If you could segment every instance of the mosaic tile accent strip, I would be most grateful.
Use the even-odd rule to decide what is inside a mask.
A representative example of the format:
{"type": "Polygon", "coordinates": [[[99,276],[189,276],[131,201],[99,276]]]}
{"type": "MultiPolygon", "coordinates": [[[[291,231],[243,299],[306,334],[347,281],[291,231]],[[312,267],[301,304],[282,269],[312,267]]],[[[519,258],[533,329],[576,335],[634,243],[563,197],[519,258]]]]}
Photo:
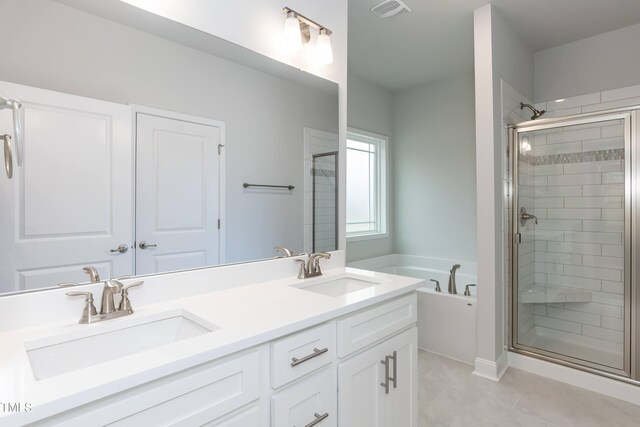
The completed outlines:
{"type": "Polygon", "coordinates": [[[535,157],[528,154],[522,155],[518,158],[521,162],[532,165],[541,165],[564,164],[602,161],[613,160],[620,160],[624,159],[624,149],[612,149],[608,150],[604,150],[575,153],[560,154],[540,156],[535,157]]]}
{"type": "Polygon", "coordinates": [[[311,171],[311,175],[329,177],[334,177],[336,176],[336,172],[332,170],[319,169],[313,168],[311,171]]]}

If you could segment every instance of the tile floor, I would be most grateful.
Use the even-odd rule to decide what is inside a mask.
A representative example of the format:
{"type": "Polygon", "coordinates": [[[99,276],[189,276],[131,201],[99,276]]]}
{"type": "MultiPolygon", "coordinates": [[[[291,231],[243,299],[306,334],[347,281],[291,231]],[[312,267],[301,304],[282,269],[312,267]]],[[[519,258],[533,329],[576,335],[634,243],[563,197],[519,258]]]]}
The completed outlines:
{"type": "Polygon", "coordinates": [[[419,427],[449,426],[456,427],[500,427],[504,426],[577,427],[589,427],[640,426],[640,407],[632,404],[516,369],[509,369],[499,384],[473,375],[472,366],[420,350],[419,359],[419,427]]]}

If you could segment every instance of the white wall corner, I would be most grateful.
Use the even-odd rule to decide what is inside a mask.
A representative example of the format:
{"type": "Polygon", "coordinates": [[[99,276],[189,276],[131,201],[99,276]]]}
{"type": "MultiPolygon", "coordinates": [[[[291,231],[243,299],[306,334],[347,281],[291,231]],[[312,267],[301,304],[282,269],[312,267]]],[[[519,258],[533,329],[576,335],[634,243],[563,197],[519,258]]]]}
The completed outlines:
{"type": "Polygon", "coordinates": [[[496,382],[499,382],[509,366],[508,361],[508,351],[503,351],[496,361],[488,360],[476,357],[473,374],[496,382]]]}

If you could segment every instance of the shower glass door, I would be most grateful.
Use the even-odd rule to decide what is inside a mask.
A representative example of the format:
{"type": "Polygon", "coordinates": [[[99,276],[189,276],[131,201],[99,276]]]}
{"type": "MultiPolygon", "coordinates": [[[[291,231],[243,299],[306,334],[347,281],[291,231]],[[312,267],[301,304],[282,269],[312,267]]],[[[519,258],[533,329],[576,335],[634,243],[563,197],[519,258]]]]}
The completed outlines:
{"type": "Polygon", "coordinates": [[[628,112],[564,120],[552,119],[540,123],[528,122],[512,130],[513,182],[512,230],[514,234],[512,274],[513,279],[512,312],[512,344],[514,348],[589,368],[629,377],[631,373],[630,260],[631,214],[630,145],[631,117],[628,112]]]}

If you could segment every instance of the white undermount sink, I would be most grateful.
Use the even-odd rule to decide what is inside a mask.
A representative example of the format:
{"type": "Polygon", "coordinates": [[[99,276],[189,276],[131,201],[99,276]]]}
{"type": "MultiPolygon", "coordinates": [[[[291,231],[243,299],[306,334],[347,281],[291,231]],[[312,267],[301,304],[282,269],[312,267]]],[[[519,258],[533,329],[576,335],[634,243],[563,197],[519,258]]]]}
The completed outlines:
{"type": "Polygon", "coordinates": [[[308,285],[304,284],[293,285],[300,289],[334,297],[339,297],[351,293],[374,287],[378,285],[381,283],[347,276],[318,283],[313,283],[308,285]]]}
{"type": "Polygon", "coordinates": [[[175,310],[138,318],[134,317],[109,320],[91,325],[82,325],[71,332],[28,341],[24,343],[35,378],[41,380],[126,356],[143,351],[159,347],[214,331],[220,328],[184,310],[175,310]]]}

